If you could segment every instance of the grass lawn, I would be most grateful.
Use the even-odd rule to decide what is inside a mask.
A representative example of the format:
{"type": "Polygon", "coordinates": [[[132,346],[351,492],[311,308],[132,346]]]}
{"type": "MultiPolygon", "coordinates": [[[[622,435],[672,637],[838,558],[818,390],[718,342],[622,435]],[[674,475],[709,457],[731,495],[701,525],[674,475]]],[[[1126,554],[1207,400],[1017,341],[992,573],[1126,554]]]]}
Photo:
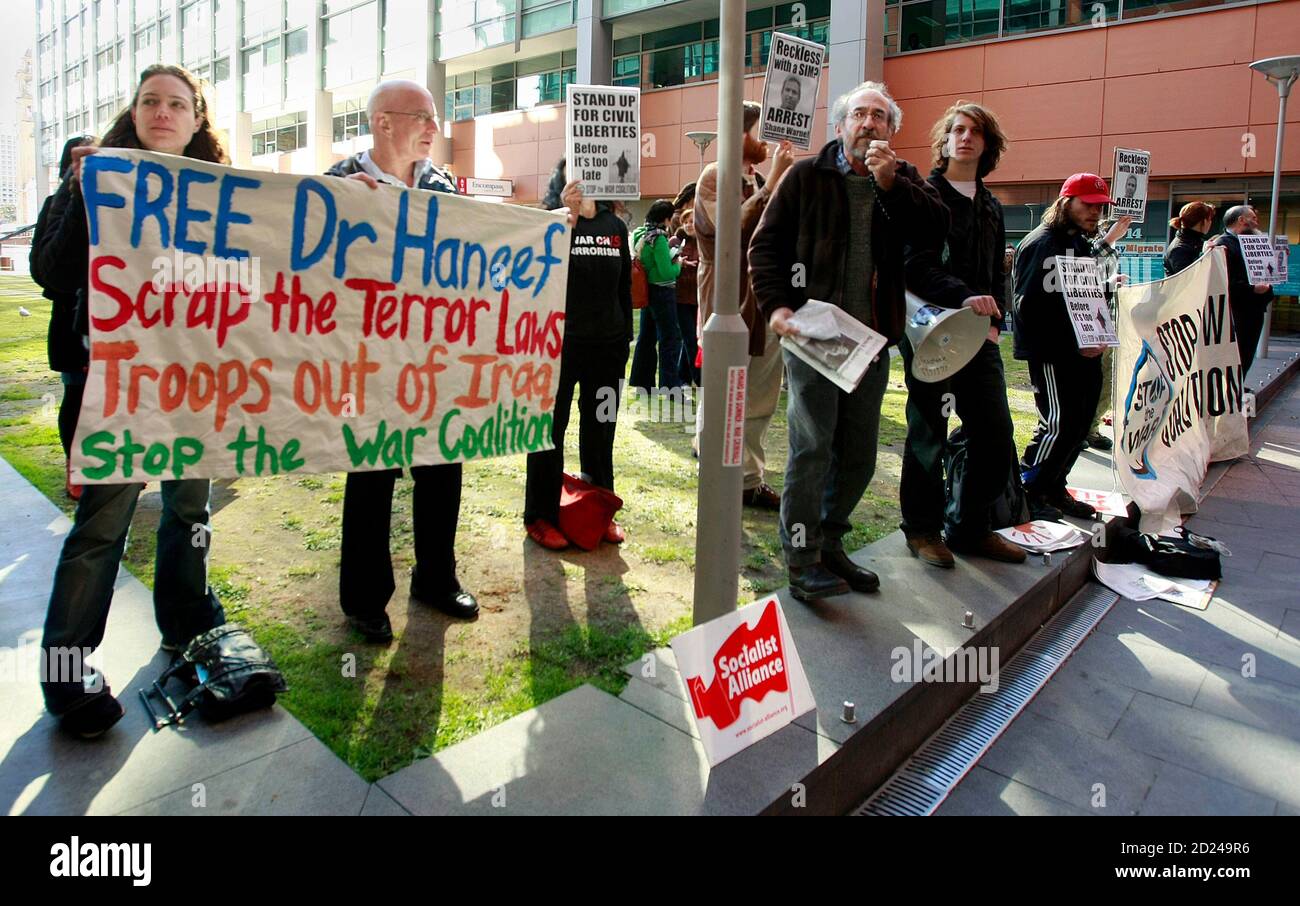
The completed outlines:
{"type": "MultiPolygon", "coordinates": [[[[214,481],[211,581],[230,617],[245,624],[278,662],[290,684],[282,703],[369,781],[587,682],[616,694],[623,686],[622,666],[690,627],[697,487],[696,469],[684,425],[650,420],[642,408],[626,406],[620,416],[616,445],[617,490],[626,503],[619,517],[629,536],[623,547],[553,554],[525,541],[521,520],[525,471],[522,456],[467,464],[457,547],[461,582],[480,599],[480,619],[463,624],[407,600],[405,591],[412,560],[410,482],[398,482],[391,537],[398,589],[388,609],[397,638],[388,647],[365,644],[348,629],[337,604],[343,478],[342,474],[214,481]]],[[[46,363],[45,339],[50,305],[26,277],[0,276],[0,454],[69,515],[74,507],[63,491],[64,464],[55,423],[61,385],[46,363]]],[[[857,549],[897,528],[900,457],[905,431],[902,364],[896,352],[882,415],[880,456],[875,479],[854,514],[849,549],[857,549]]],[[[745,510],[740,599],[750,600],[784,584],[775,515],[745,510]]],[[[125,562],[144,584],[151,584],[159,501],[157,485],[148,485],[136,513],[125,562]]],[[[1019,450],[1028,442],[1036,416],[1024,364],[1011,359],[1008,339],[1002,345],[1019,450]]],[[[780,489],[786,456],[785,402],[781,403],[768,438],[769,483],[780,489]]],[[[567,448],[569,463],[577,463],[576,413],[567,448]]]]}

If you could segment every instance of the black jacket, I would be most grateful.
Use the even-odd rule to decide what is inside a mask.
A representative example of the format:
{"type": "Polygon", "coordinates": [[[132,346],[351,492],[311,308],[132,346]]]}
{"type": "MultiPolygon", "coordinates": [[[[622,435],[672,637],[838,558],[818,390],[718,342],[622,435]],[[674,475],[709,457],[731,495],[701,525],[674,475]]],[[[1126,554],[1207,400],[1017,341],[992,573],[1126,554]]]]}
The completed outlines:
{"type": "Polygon", "coordinates": [[[1183,228],[1178,230],[1174,238],[1167,247],[1163,259],[1164,268],[1166,277],[1172,276],[1194,263],[1202,254],[1207,236],[1190,228],[1183,228]]]}
{"type": "MultiPolygon", "coordinates": [[[[825,145],[817,157],[804,159],[790,166],[768,204],[749,247],[750,280],[764,319],[783,306],[797,311],[809,298],[840,304],[849,230],[848,190],[836,162],[840,141],[834,140],[825,145]],[[795,264],[802,265],[804,280],[795,279],[795,264]]],[[[904,279],[905,242],[921,245],[941,243],[948,230],[949,215],[936,189],[927,183],[914,167],[899,158],[892,190],[876,192],[871,234],[874,269],[872,295],[873,327],[894,343],[902,337],[906,319],[904,279]]]]}
{"type": "MultiPolygon", "coordinates": [[[[448,171],[435,165],[431,165],[430,169],[422,176],[420,181],[414,188],[430,191],[435,191],[453,194],[459,194],[455,180],[448,171]]],[[[326,171],[325,175],[344,177],[365,171],[360,162],[361,153],[357,153],[336,163],[326,171]]]]}
{"type": "Polygon", "coordinates": [[[615,342],[626,345],[633,337],[633,314],[631,290],[631,259],[627,226],[613,211],[599,204],[595,218],[580,217],[572,231],[568,275],[564,340],[566,344],[588,342],[615,342]]]}
{"type": "Polygon", "coordinates": [[[997,302],[1001,315],[990,319],[992,324],[1001,327],[1005,313],[1005,276],[1002,269],[1005,247],[1005,229],[1001,205],[981,180],[977,180],[976,199],[970,199],[954,188],[943,175],[934,171],[927,180],[938,192],[950,214],[950,226],[946,235],[927,245],[909,243],[907,248],[906,277],[908,288],[926,301],[944,308],[960,308],[967,297],[990,294],[997,302]]]}
{"type": "Polygon", "coordinates": [[[1230,304],[1234,310],[1247,310],[1252,306],[1263,308],[1273,299],[1273,292],[1271,288],[1265,293],[1256,293],[1248,278],[1248,271],[1237,235],[1226,231],[1215,240],[1214,245],[1226,248],[1230,304]]]}
{"type": "MultiPolygon", "coordinates": [[[[80,270],[77,260],[67,261],[67,248],[59,234],[64,232],[68,205],[72,200],[71,193],[66,193],[59,203],[57,218],[52,219],[58,191],[45,200],[34,228],[30,258],[32,278],[42,287],[44,296],[52,302],[50,323],[47,335],[47,355],[50,368],[58,372],[82,372],[89,364],[89,354],[81,332],[77,331],[78,291],[83,292],[88,264],[88,237],[84,229],[84,215],[81,219],[83,238],[83,254],[73,257],[80,260],[80,270]],[[67,285],[69,275],[80,275],[82,285],[69,291],[57,287],[67,285]]],[[[68,225],[69,236],[76,232],[68,225]]],[[[81,208],[80,198],[76,197],[76,205],[81,208]]]]}
{"type": "Polygon", "coordinates": [[[1095,257],[1092,244],[1080,231],[1072,227],[1050,228],[1041,224],[1022,240],[1018,248],[1015,266],[1014,328],[1014,354],[1017,359],[1050,362],[1072,361],[1081,354],[1052,259],[1056,256],[1095,257]]]}
{"type": "Polygon", "coordinates": [[[88,317],[87,302],[89,255],[89,233],[80,189],[75,180],[65,179],[43,208],[34,233],[30,260],[31,276],[54,303],[49,336],[49,355],[51,368],[58,371],[74,372],[83,369],[89,362],[88,351],[83,338],[88,336],[88,317]]]}

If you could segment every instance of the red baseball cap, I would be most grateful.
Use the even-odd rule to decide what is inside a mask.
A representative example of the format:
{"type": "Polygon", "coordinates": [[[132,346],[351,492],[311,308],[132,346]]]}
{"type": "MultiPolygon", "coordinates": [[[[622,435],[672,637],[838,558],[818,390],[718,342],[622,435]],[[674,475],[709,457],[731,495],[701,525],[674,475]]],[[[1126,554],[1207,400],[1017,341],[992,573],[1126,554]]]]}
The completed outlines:
{"type": "Polygon", "coordinates": [[[1064,183],[1059,193],[1060,197],[1075,197],[1085,203],[1092,204],[1108,204],[1112,202],[1106,181],[1099,176],[1089,173],[1076,173],[1068,178],[1064,183]]]}

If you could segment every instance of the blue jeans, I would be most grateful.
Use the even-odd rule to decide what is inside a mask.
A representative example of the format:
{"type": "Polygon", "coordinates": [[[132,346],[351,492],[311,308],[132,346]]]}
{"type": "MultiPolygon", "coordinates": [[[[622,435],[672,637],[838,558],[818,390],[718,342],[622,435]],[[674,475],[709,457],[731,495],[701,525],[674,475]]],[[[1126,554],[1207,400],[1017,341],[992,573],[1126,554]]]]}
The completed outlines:
{"type": "Polygon", "coordinates": [[[872,479],[876,463],[879,420],[889,372],[889,354],[886,348],[868,369],[853,394],[846,393],[788,351],[783,350],[788,382],[788,426],[789,452],[781,501],[779,533],[788,566],[800,568],[819,563],[822,551],[842,551],[843,537],[851,529],[849,518],[872,479]]]}
{"type": "MultiPolygon", "coordinates": [[[[85,485],[76,511],[74,524],[64,543],[55,573],[42,642],[47,665],[60,662],[59,650],[77,649],[87,653],[102,642],[116,578],[135,507],[144,484],[85,485]]],[[[207,584],[207,555],[211,539],[208,479],[161,482],[162,511],[158,527],[154,582],[155,616],[164,644],[181,646],[199,634],[226,621],[223,609],[207,584]]],[[[47,708],[54,714],[63,714],[81,704],[86,696],[80,679],[50,675],[42,684],[47,708]]]]}
{"type": "Polygon", "coordinates": [[[680,372],[682,337],[678,319],[675,287],[650,284],[648,305],[641,310],[641,324],[634,352],[630,378],[630,386],[648,388],[654,376],[655,346],[658,341],[659,387],[673,388],[689,382],[689,377],[684,381],[680,372]]]}

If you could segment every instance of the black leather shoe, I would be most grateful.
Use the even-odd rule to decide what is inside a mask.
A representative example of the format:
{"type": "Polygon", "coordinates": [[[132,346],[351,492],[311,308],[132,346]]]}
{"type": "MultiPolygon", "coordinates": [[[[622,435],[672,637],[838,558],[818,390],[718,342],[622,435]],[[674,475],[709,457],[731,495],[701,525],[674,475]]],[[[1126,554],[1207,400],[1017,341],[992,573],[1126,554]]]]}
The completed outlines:
{"type": "Polygon", "coordinates": [[[393,637],[391,625],[386,613],[381,613],[377,616],[364,618],[362,617],[348,616],[348,624],[363,636],[367,642],[384,643],[392,641],[393,637]]]}
{"type": "Polygon", "coordinates": [[[474,595],[458,587],[454,592],[438,595],[426,595],[412,588],[410,594],[411,598],[441,611],[455,618],[462,619],[474,619],[478,614],[480,610],[474,595]]]}
{"type": "Polygon", "coordinates": [[[79,738],[87,740],[99,737],[119,721],[124,714],[124,708],[106,687],[102,693],[92,696],[72,710],[63,714],[60,719],[60,724],[63,730],[79,738]]]}
{"type": "Polygon", "coordinates": [[[828,597],[845,594],[850,591],[850,586],[846,581],[828,570],[820,563],[805,567],[788,567],[791,595],[799,601],[809,602],[828,597]]]}
{"type": "Polygon", "coordinates": [[[1028,500],[1031,521],[1037,520],[1058,522],[1064,517],[1062,511],[1050,503],[1045,498],[1029,495],[1028,500]]]}
{"type": "Polygon", "coordinates": [[[823,550],[821,556],[821,563],[831,573],[846,581],[853,591],[863,593],[869,593],[878,591],[880,587],[879,577],[873,572],[854,564],[843,551],[829,551],[823,550]]]}

